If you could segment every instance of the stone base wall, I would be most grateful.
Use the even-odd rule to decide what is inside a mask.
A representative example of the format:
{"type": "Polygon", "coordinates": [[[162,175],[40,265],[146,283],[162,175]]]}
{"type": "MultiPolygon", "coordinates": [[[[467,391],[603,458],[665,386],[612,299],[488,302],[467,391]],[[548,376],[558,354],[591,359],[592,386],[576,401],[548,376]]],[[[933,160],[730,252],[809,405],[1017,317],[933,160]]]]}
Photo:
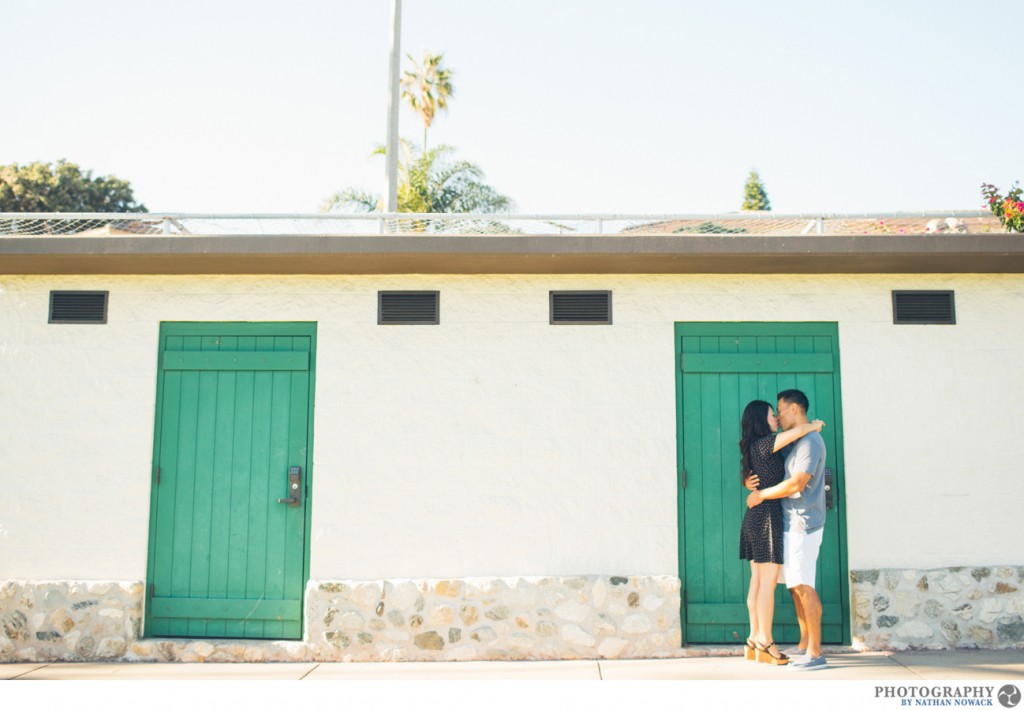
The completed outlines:
{"type": "Polygon", "coordinates": [[[65,581],[43,582],[3,581],[0,585],[0,661],[12,662],[112,660],[125,657],[132,641],[139,638],[142,624],[143,583],[138,581],[102,582],[71,582],[65,581]]]}
{"type": "MultiPolygon", "coordinates": [[[[141,639],[144,585],[141,581],[0,581],[0,662],[95,661],[372,661],[642,658],[685,655],[704,649],[681,650],[680,581],[672,576],[583,576],[575,577],[468,578],[451,580],[311,581],[306,588],[304,640],[296,641],[252,641],[221,639],[141,639]]],[[[862,650],[974,648],[1024,649],[1024,567],[1003,566],[910,570],[859,570],[851,572],[853,646],[862,650]]]]}
{"type": "Polygon", "coordinates": [[[311,582],[306,592],[308,640],[324,653],[325,660],[473,660],[642,658],[677,652],[681,645],[680,584],[678,577],[628,577],[585,576],[532,578],[471,578],[459,580],[416,580],[373,582],[311,582]]]}
{"type": "Polygon", "coordinates": [[[854,571],[850,573],[853,608],[853,643],[856,648],[875,650],[974,648],[999,649],[1024,647],[1024,567],[961,567],[927,570],[874,570],[854,571]]]}
{"type": "Polygon", "coordinates": [[[364,661],[633,658],[678,655],[681,643],[679,578],[668,576],[647,577],[585,576],[532,578],[473,578],[450,580],[310,581],[305,592],[306,620],[303,641],[258,641],[207,639],[141,639],[144,586],[143,582],[9,581],[0,583],[0,662],[95,661],[364,661]]]}

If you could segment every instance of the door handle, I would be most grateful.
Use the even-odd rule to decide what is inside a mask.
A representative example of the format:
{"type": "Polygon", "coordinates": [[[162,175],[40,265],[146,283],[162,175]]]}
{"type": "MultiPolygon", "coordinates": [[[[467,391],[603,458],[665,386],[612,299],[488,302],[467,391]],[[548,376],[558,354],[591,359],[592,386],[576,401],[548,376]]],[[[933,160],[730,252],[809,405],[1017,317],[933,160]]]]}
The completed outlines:
{"type": "Polygon", "coordinates": [[[288,470],[288,487],[290,496],[286,498],[279,498],[277,503],[286,503],[291,507],[299,507],[301,503],[302,492],[301,485],[301,467],[297,466],[291,466],[288,470]]]}

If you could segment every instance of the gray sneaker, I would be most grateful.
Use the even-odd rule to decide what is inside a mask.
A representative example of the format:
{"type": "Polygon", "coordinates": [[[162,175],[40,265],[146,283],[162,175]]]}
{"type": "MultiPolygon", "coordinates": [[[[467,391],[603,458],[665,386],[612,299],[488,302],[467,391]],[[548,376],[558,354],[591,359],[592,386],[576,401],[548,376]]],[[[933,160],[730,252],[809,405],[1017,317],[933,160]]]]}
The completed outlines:
{"type": "Polygon", "coordinates": [[[807,671],[823,669],[827,667],[827,662],[823,653],[816,657],[812,657],[805,655],[788,663],[788,669],[792,671],[807,671]]]}

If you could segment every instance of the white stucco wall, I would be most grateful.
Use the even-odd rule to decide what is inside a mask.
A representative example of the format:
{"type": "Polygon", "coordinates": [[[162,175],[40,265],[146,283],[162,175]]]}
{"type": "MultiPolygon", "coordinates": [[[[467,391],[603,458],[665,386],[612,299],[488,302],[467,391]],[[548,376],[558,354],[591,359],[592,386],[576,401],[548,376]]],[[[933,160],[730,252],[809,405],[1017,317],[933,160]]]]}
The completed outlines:
{"type": "Polygon", "coordinates": [[[685,321],[838,321],[841,347],[850,568],[924,568],[966,564],[1022,564],[1020,503],[1024,496],[1015,442],[1024,425],[1020,404],[1024,278],[1010,275],[684,276],[597,276],[149,277],[0,277],[0,578],[145,578],[159,321],[183,320],[318,321],[311,575],[321,579],[600,574],[678,574],[676,508],[676,418],[673,323],[685,321]],[[615,326],[548,326],[549,289],[612,289],[615,326]],[[894,289],[956,289],[957,326],[893,326],[890,291],[894,289]],[[441,291],[441,326],[377,326],[378,289],[428,289],[441,291]],[[46,325],[50,289],[109,289],[109,322],[106,326],[46,325]]]}

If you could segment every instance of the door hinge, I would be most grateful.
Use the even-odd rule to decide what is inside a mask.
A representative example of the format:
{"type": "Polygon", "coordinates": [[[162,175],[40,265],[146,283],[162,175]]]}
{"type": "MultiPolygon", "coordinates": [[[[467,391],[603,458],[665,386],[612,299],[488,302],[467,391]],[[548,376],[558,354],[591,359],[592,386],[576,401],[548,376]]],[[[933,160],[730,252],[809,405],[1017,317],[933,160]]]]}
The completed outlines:
{"type": "Polygon", "coordinates": [[[154,598],[155,592],[155,584],[151,583],[149,587],[149,596],[151,600],[154,598]]]}
{"type": "Polygon", "coordinates": [[[681,482],[682,488],[686,488],[687,482],[687,472],[685,468],[683,468],[681,474],[681,482]]]}
{"type": "Polygon", "coordinates": [[[683,605],[684,607],[688,606],[688,592],[685,588],[683,591],[683,605]]]}
{"type": "Polygon", "coordinates": [[[161,469],[159,465],[156,469],[156,485],[160,485],[161,477],[161,469]]]}
{"type": "Polygon", "coordinates": [[[680,353],[680,355],[679,366],[680,370],[684,370],[684,353],[680,353]]]}

